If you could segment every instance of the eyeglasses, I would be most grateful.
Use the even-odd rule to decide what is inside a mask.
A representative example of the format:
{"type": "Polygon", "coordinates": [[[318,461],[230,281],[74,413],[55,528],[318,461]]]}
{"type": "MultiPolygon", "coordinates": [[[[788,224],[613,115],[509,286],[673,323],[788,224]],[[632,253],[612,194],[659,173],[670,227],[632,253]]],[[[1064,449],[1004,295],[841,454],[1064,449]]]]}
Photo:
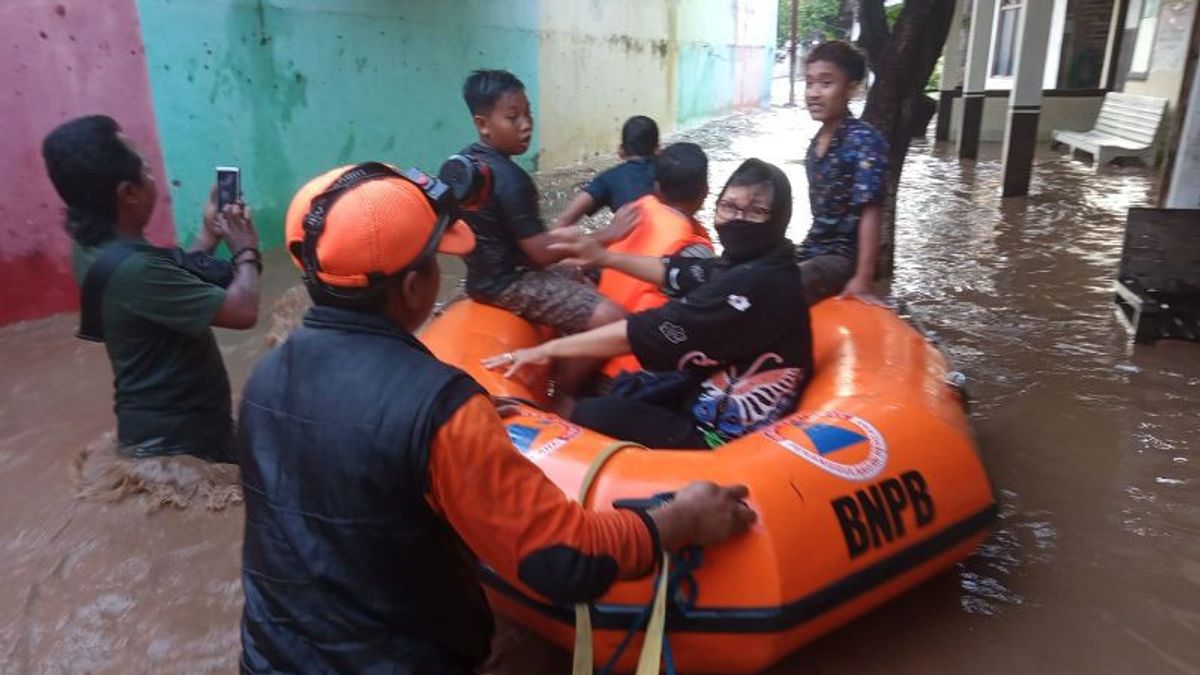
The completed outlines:
{"type": "Polygon", "coordinates": [[[740,218],[750,222],[761,223],[768,221],[771,216],[771,209],[757,205],[753,205],[741,207],[729,200],[718,200],[716,203],[716,211],[717,215],[724,219],[728,220],[740,218]]]}

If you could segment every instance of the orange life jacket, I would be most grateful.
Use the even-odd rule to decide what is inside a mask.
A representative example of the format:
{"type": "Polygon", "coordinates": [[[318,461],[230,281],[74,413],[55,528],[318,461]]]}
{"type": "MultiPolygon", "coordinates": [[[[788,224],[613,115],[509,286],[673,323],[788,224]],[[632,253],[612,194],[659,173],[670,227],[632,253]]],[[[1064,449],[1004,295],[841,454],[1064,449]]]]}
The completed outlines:
{"type": "MultiPolygon", "coordinates": [[[[609,246],[609,250],[628,254],[659,257],[677,254],[689,246],[700,245],[712,249],[712,242],[706,231],[691,218],[664,204],[655,195],[647,195],[634,202],[640,213],[639,223],[627,236],[609,246]]],[[[667,303],[667,298],[657,286],[615,270],[604,270],[600,276],[599,289],[602,294],[631,313],[652,309],[667,303]]],[[[634,371],[641,370],[641,366],[631,354],[610,361],[604,369],[605,375],[614,376],[622,370],[634,371]]]]}

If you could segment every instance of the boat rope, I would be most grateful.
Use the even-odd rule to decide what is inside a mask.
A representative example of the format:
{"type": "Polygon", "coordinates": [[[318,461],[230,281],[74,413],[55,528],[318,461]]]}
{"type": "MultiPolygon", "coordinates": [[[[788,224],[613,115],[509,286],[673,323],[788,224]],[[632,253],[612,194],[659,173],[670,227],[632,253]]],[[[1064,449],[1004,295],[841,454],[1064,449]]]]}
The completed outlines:
{"type": "MultiPolygon", "coordinates": [[[[655,577],[654,585],[657,590],[654,598],[635,619],[608,661],[599,671],[597,675],[610,675],[635,635],[640,632],[657,607],[667,605],[663,598],[669,598],[677,612],[686,612],[694,606],[698,588],[692,573],[702,563],[702,550],[696,546],[682,550],[678,556],[670,556],[671,564],[655,577]],[[665,589],[660,586],[664,577],[668,580],[665,589]]],[[[666,634],[664,609],[664,620],[661,638],[654,638],[655,631],[652,626],[647,632],[637,673],[657,673],[658,660],[653,654],[647,659],[646,648],[654,639],[654,644],[661,644],[662,672],[668,675],[675,675],[676,671],[669,641],[666,634]]],[[[668,557],[664,554],[663,563],[667,567],[668,557]]]]}
{"type": "MultiPolygon", "coordinates": [[[[653,598],[641,617],[635,622],[623,645],[648,621],[643,647],[635,674],[640,675],[651,675],[658,672],[662,662],[666,609],[669,581],[669,556],[663,551],[659,563],[659,575],[655,581],[653,598]]],[[[594,663],[594,649],[589,603],[580,603],[575,605],[575,625],[576,631],[572,674],[577,675],[592,675],[594,663]]],[[[581,482],[578,503],[586,507],[587,499],[594,481],[606,463],[620,451],[631,447],[645,449],[640,444],[623,441],[615,441],[602,449],[591,462],[581,482]]],[[[614,654],[609,663],[614,663],[623,651],[624,646],[614,654]]]]}
{"type": "MultiPolygon", "coordinates": [[[[636,634],[645,628],[644,640],[635,675],[652,675],[660,672],[675,675],[674,661],[666,635],[666,617],[668,600],[680,612],[686,612],[694,606],[698,591],[697,583],[692,573],[702,564],[702,549],[690,546],[674,556],[665,551],[657,552],[660,556],[657,562],[658,573],[652,584],[654,592],[650,601],[636,618],[608,661],[599,671],[599,675],[608,675],[616,665],[636,634]]],[[[575,606],[575,623],[576,631],[572,675],[592,675],[594,663],[594,647],[589,603],[580,603],[575,606]]],[[[603,448],[591,462],[580,484],[578,503],[585,507],[592,486],[605,464],[620,451],[632,447],[646,449],[636,443],[617,441],[603,448]]]]}

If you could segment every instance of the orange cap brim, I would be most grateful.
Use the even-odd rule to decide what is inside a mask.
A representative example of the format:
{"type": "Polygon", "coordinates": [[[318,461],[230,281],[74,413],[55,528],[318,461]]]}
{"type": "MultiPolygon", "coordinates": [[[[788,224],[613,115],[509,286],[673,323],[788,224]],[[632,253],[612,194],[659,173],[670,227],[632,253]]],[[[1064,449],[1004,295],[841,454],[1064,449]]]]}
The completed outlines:
{"type": "Polygon", "coordinates": [[[442,253],[460,256],[466,255],[474,249],[476,241],[473,233],[467,224],[461,220],[455,220],[447,228],[443,234],[437,246],[437,251],[442,253]]]}

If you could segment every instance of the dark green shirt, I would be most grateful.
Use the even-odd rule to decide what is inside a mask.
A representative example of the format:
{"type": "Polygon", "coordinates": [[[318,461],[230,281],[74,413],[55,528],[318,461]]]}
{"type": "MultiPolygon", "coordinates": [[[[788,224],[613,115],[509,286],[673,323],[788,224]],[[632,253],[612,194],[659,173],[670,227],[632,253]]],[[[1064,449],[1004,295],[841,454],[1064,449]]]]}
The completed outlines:
{"type": "MultiPolygon", "coordinates": [[[[143,239],[133,239],[140,246],[117,266],[104,292],[102,314],[106,349],[114,371],[115,401],[119,442],[135,455],[192,454],[211,459],[232,460],[232,429],[230,384],[210,324],[227,295],[224,289],[204,282],[165,257],[143,239]]],[[[73,273],[81,286],[90,267],[111,242],[95,247],[74,246],[72,254],[73,273]]]]}

